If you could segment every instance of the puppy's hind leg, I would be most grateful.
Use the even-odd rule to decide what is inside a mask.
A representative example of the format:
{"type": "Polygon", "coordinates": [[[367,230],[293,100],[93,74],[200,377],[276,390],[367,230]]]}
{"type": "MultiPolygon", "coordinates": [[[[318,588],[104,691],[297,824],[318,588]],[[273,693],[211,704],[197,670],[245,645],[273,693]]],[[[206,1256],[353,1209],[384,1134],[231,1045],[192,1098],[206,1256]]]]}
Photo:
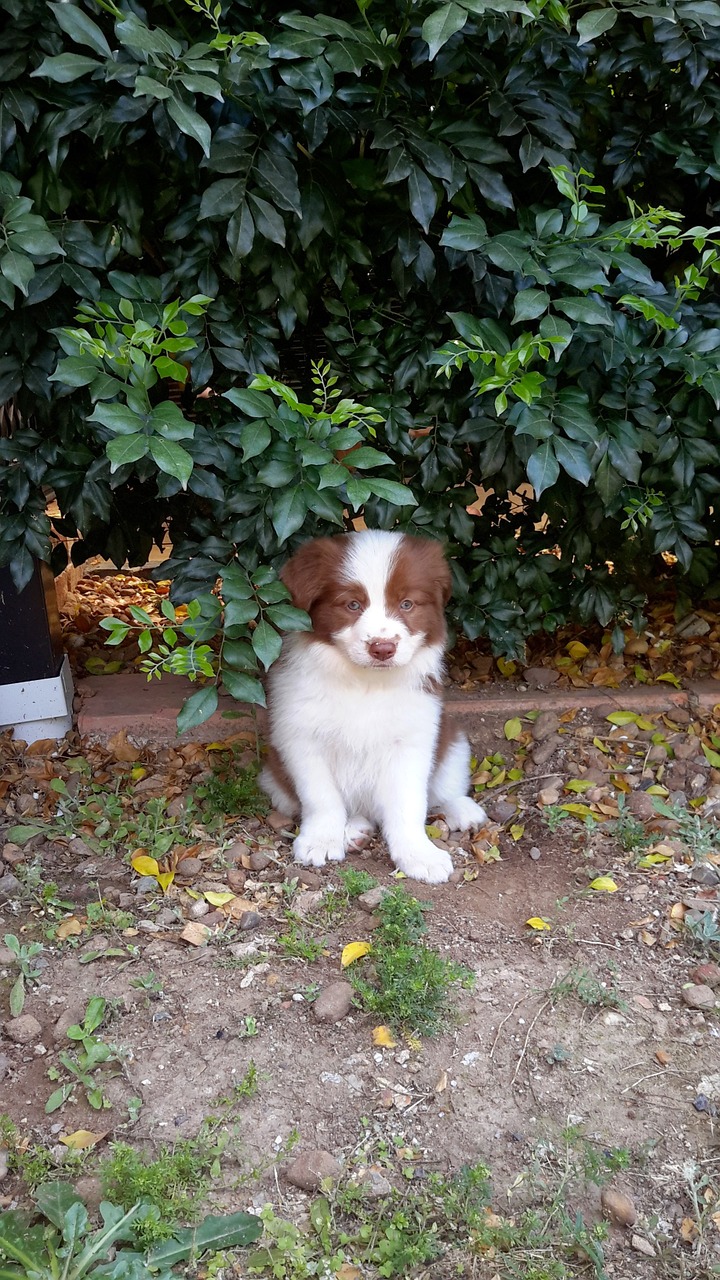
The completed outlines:
{"type": "Polygon", "coordinates": [[[466,736],[458,731],[448,745],[436,767],[430,783],[429,800],[430,812],[442,812],[450,829],[454,831],[465,831],[479,828],[487,822],[485,810],[467,794],[470,782],[470,770],[471,748],[466,736]]]}

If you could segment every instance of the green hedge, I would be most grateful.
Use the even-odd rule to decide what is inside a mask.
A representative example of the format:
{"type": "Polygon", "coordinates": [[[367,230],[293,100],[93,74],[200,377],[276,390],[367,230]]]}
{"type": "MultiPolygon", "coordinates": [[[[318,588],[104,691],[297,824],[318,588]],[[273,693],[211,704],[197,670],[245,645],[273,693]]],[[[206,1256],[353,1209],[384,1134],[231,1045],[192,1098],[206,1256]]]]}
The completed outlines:
{"type": "MultiPolygon", "coordinates": [[[[497,652],[518,653],[527,634],[568,618],[639,623],[645,595],[674,557],[682,591],[705,588],[717,579],[718,406],[720,402],[720,329],[714,283],[718,260],[714,202],[720,168],[720,5],[712,1],[565,6],[558,0],[359,1],[338,6],[229,3],[0,0],[8,22],[0,61],[3,243],[0,247],[0,403],[13,397],[24,423],[0,442],[0,557],[23,585],[35,554],[48,559],[56,532],[77,537],[77,559],[99,553],[136,564],[169,526],[176,600],[207,591],[228,566],[275,565],[300,538],[343,525],[348,513],[445,537],[454,560],[457,618],[470,636],[488,634],[497,652]],[[329,435],[327,397],[312,404],[311,358],[330,361],[345,399],[374,407],[381,417],[345,415],[367,456],[352,468],[329,435]],[[260,373],[296,388],[306,413],[269,380],[249,395],[243,389],[260,373]],[[173,406],[167,382],[189,369],[182,400],[173,406]],[[491,493],[477,515],[466,513],[481,483],[491,493]],[[62,511],[52,527],[44,512],[49,488],[62,511]],[[529,482],[535,500],[509,497],[529,482]]],[[[62,544],[53,545],[53,565],[62,568],[62,544]]]]}

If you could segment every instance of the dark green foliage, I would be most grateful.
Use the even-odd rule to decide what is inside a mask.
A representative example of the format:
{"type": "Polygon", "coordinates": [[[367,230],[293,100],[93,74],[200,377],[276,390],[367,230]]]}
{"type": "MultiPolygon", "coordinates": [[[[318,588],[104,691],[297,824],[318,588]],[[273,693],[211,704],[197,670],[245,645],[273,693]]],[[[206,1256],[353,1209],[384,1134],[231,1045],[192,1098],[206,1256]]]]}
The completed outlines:
{"type": "MultiPolygon", "coordinates": [[[[37,554],[62,567],[64,549],[54,534],[80,535],[72,555],[140,561],[168,527],[175,600],[206,595],[220,576],[234,605],[224,631],[226,686],[237,697],[261,697],[254,670],[274,660],[276,627],[298,626],[271,571],[298,539],[345,524],[347,512],[446,538],[455,561],[456,617],[470,636],[489,634],[496,651],[520,652],[525,635],[569,617],[639,622],[645,595],[673,556],[685,593],[716,581],[720,324],[711,286],[719,262],[715,239],[697,224],[714,223],[720,105],[712,69],[720,57],[720,3],[642,0],[617,8],[549,0],[375,1],[319,12],[316,4],[141,5],[133,0],[0,0],[6,23],[0,59],[3,241],[0,245],[0,403],[13,396],[21,417],[0,444],[0,556],[22,586],[37,554]],[[338,389],[382,415],[339,411],[338,389]],[[309,357],[330,360],[339,382],[312,372],[309,357]],[[480,483],[491,491],[478,515],[466,513],[480,483]],[[274,372],[300,392],[299,403],[266,376],[274,372]],[[61,512],[52,525],[44,510],[50,489],[61,512]]],[[[196,693],[188,724],[212,710],[214,687],[196,693]]]]}
{"type": "Polygon", "coordinates": [[[231,766],[215,770],[209,779],[196,788],[195,797],[201,804],[204,813],[207,817],[224,816],[262,816],[268,812],[269,802],[264,794],[257,788],[257,770],[248,767],[240,768],[231,766]]]}

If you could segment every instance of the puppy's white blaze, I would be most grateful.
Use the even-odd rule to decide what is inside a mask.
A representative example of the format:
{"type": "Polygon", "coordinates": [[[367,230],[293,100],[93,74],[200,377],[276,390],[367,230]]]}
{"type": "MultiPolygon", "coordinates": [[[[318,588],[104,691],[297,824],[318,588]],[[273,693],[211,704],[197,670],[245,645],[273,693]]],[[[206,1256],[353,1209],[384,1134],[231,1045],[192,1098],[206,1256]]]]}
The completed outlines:
{"type": "Polygon", "coordinates": [[[385,591],[400,549],[402,535],[388,531],[367,531],[351,545],[342,570],[343,581],[360,583],[368,593],[369,603],[360,616],[333,636],[352,664],[360,667],[389,668],[404,666],[411,662],[425,641],[422,634],[410,632],[402,620],[387,613],[385,591]],[[367,647],[370,642],[377,639],[392,640],[398,644],[394,655],[380,664],[370,654],[367,647]]]}
{"type": "Polygon", "coordinates": [[[356,581],[362,583],[368,593],[371,607],[379,605],[384,614],[385,589],[400,548],[401,535],[390,531],[363,531],[362,536],[352,541],[342,569],[343,579],[348,582],[356,581]]]}

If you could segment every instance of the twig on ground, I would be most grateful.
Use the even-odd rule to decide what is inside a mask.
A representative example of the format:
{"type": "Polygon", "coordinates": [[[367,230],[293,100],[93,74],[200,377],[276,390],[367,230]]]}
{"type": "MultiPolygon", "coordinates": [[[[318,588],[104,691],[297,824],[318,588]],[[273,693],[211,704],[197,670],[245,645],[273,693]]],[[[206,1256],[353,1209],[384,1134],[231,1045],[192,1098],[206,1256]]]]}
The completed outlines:
{"type": "Polygon", "coordinates": [[[540,1007],[528,1028],[517,1064],[512,1078],[510,1084],[511,1089],[515,1083],[522,1063],[526,1054],[530,1037],[534,1027],[541,1016],[550,1006],[551,1002],[548,998],[540,1007]]]}

